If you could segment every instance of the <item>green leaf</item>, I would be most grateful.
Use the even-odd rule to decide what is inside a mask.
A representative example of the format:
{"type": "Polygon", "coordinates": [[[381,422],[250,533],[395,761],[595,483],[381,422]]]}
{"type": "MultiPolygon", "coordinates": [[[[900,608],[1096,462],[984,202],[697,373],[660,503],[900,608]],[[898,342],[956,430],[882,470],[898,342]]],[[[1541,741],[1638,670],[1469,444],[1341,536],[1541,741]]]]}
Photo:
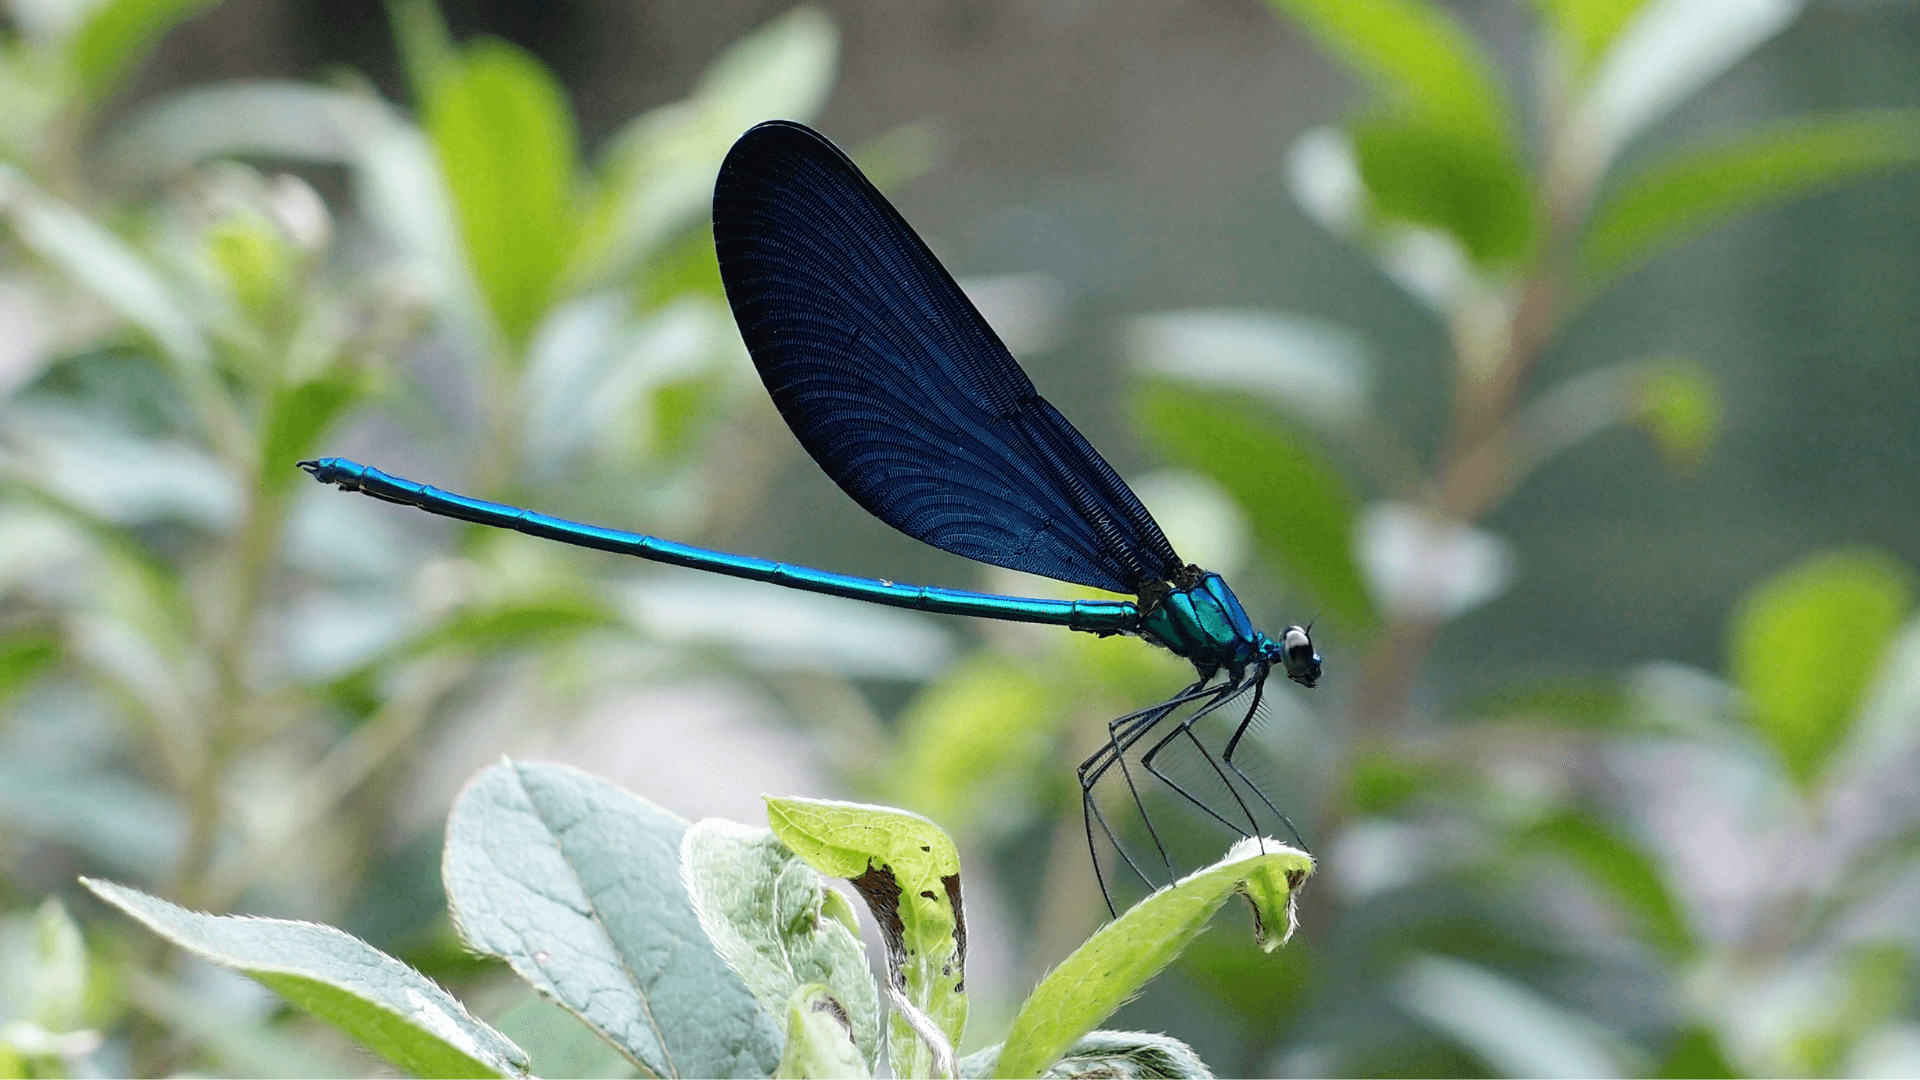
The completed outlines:
{"type": "Polygon", "coordinates": [[[346,1040],[326,1040],[325,1045],[300,1036],[294,1027],[262,1023],[247,1010],[236,1010],[218,985],[201,986],[198,980],[168,981],[142,970],[121,968],[121,990],[127,1001],[181,1039],[217,1062],[228,1075],[293,1080],[336,1078],[367,1070],[369,1060],[346,1040]]]}
{"type": "Polygon", "coordinates": [[[771,1074],[780,1059],[781,1029],[710,944],[681,880],[679,856],[685,821],[612,784],[565,766],[507,761],[479,773],[462,792],[449,819],[443,871],[451,911],[462,936],[477,951],[504,959],[534,988],[581,1018],[637,1064],[662,1077],[763,1076],[771,1074]]]}
{"type": "Polygon", "coordinates": [[[1155,448],[1178,464],[1210,476],[1235,498],[1247,515],[1259,546],[1339,620],[1363,629],[1373,622],[1372,603],[1353,554],[1355,500],[1344,477],[1318,448],[1270,412],[1236,395],[1204,392],[1154,380],[1136,397],[1135,415],[1141,431],[1155,448]]]}
{"type": "Polygon", "coordinates": [[[542,997],[531,989],[523,989],[519,1000],[489,1017],[496,1027],[529,1050],[532,1072],[539,1076],[589,1078],[627,1078],[635,1074],[631,1062],[606,1040],[568,1011],[542,997]]]}
{"type": "Polygon", "coordinates": [[[483,651],[497,651],[568,638],[590,630],[617,625],[614,615],[599,598],[558,590],[547,594],[509,598],[464,609],[406,643],[394,656],[414,657],[443,646],[483,651]]]}
{"type": "Polygon", "coordinates": [[[388,0],[387,9],[395,43],[411,90],[417,101],[429,99],[438,80],[459,63],[458,48],[453,40],[436,0],[388,0]]]}
{"type": "Polygon", "coordinates": [[[59,638],[49,631],[24,631],[0,637],[0,704],[60,660],[61,650],[59,638]]]}
{"type": "Polygon", "coordinates": [[[1667,155],[1623,181],[1604,198],[1582,240],[1581,273],[1585,289],[1592,294],[1644,259],[1734,218],[1862,176],[1920,162],[1920,109],[1865,110],[1792,120],[1757,127],[1667,155]]]}
{"type": "Polygon", "coordinates": [[[1695,361],[1676,359],[1649,364],[1637,379],[1635,413],[1639,424],[1670,467],[1683,473],[1697,470],[1715,440],[1721,427],[1723,407],[1717,383],[1704,366],[1695,361]]]}
{"type": "Polygon", "coordinates": [[[817,8],[803,5],[765,24],[729,47],[708,67],[688,99],[651,110],[626,126],[608,142],[592,226],[586,229],[575,275],[581,279],[598,281],[641,265],[683,230],[703,224],[710,208],[715,173],[728,149],[747,128],[760,121],[778,117],[808,120],[822,107],[836,77],[839,39],[833,19],[817,8]]]}
{"type": "MultiPolygon", "coordinates": [[[[1160,1078],[1212,1078],[1214,1074],[1187,1045],[1174,1038],[1156,1033],[1098,1030],[1083,1036],[1041,1075],[1049,1080],[1069,1080],[1073,1078],[1110,1078],[1117,1080],[1160,1078]]],[[[982,1080],[993,1075],[1003,1047],[997,1045],[969,1055],[959,1063],[959,1077],[982,1080]]]]}
{"type": "Polygon", "coordinates": [[[153,339],[165,357],[188,369],[205,369],[212,361],[211,349],[185,305],[156,271],[117,236],[74,209],[43,194],[15,170],[0,165],[0,213],[7,216],[21,242],[73,280],[94,293],[153,339]]]}
{"type": "Polygon", "coordinates": [[[262,487],[270,494],[281,494],[306,479],[293,463],[310,455],[318,441],[342,411],[361,399],[368,389],[367,382],[358,372],[348,369],[339,369],[317,378],[280,391],[274,395],[263,435],[260,467],[262,487]]]}
{"type": "Polygon", "coordinates": [[[525,1052],[491,1027],[471,1016],[460,1002],[420,973],[360,940],[334,928],[312,923],[197,913],[114,883],[82,878],[89,889],[165,938],[203,958],[242,971],[303,1009],[333,1025],[412,1075],[426,1077],[525,1076],[529,1065],[525,1052]]]}
{"type": "Polygon", "coordinates": [[[1458,237],[1477,262],[1490,265],[1523,255],[1533,233],[1530,187],[1515,139],[1506,95],[1482,49],[1444,10],[1426,0],[1273,0],[1275,6],[1294,17],[1326,48],[1374,88],[1376,103],[1353,128],[1362,176],[1378,211],[1388,216],[1448,230],[1458,237]]]}
{"type": "Polygon", "coordinates": [[[810,983],[796,988],[788,1003],[787,1041],[776,1076],[780,1078],[856,1078],[862,1080],[872,1075],[866,1063],[868,1055],[858,1047],[844,1006],[827,985],[810,983]]]}
{"type": "Polygon", "coordinates": [[[1363,118],[1353,125],[1352,135],[1362,178],[1372,198],[1374,210],[1386,217],[1446,230],[1459,239],[1472,259],[1483,266],[1511,262],[1524,254],[1533,234],[1528,183],[1512,147],[1489,140],[1464,139],[1458,134],[1420,120],[1388,115],[1363,118]]]}
{"type": "Polygon", "coordinates": [[[1811,784],[1849,728],[1854,710],[1876,671],[1880,658],[1913,604],[1914,578],[1907,566],[1878,550],[1854,549],[1819,554],[1762,582],[1745,597],[1731,622],[1729,671],[1747,699],[1750,723],[1774,746],[1787,773],[1803,786],[1811,784]]]}
{"type": "Polygon", "coordinates": [[[218,0],[109,0],[90,11],[69,42],[69,60],[77,76],[83,95],[98,100],[120,83],[173,26],[211,6],[218,0]]]}
{"type": "Polygon", "coordinates": [[[49,1032],[68,1032],[82,1027],[87,988],[88,958],[81,931],[57,897],[50,896],[41,903],[33,918],[35,955],[23,1018],[49,1032]]]}
{"type": "Polygon", "coordinates": [[[457,64],[447,66],[434,82],[426,110],[427,128],[442,168],[474,275],[508,345],[517,354],[548,307],[574,237],[573,191],[578,163],[575,136],[567,103],[555,77],[531,55],[508,43],[488,37],[466,48],[457,64]]]}
{"type": "Polygon", "coordinates": [[[1641,936],[1668,958],[1678,961],[1689,958],[1695,941],[1656,861],[1640,848],[1619,835],[1613,828],[1589,815],[1571,812],[1545,819],[1526,830],[1521,842],[1549,847],[1566,856],[1619,902],[1636,921],[1641,936]]]}
{"type": "Polygon", "coordinates": [[[700,923],[715,947],[771,1016],[788,1015],[790,1029],[797,1021],[798,995],[811,984],[832,995],[842,1043],[850,1033],[863,1063],[878,1059],[880,1002],[850,905],[770,831],[718,819],[705,819],[688,828],[681,844],[682,875],[700,923]]]}
{"type": "Polygon", "coordinates": [[[1255,904],[1256,937],[1265,949],[1275,947],[1291,935],[1296,892],[1314,867],[1311,856],[1270,839],[1248,838],[1236,843],[1223,860],[1155,892],[1098,931],[1044,979],[1021,1006],[993,1073],[1001,1078],[1038,1076],[1157,974],[1201,932],[1228,897],[1242,892],[1255,904]]]}
{"type": "Polygon", "coordinates": [[[1195,309],[1143,315],[1129,320],[1123,344],[1130,362],[1143,372],[1205,389],[1238,391],[1330,430],[1352,429],[1370,416],[1371,373],[1364,341],[1348,328],[1296,315],[1253,310],[1195,309]]]}
{"type": "Polygon", "coordinates": [[[1728,1060],[1713,1029],[1703,1024],[1682,1029],[1675,1037],[1664,1061],[1651,1075],[1666,1080],[1736,1080],[1743,1075],[1728,1060]]]}
{"type": "Polygon", "coordinates": [[[1460,710],[1463,716],[1478,720],[1533,723],[1601,730],[1631,730],[1639,727],[1631,709],[1631,699],[1625,687],[1613,679],[1556,678],[1513,684],[1475,700],[1460,710]]]}
{"type": "Polygon", "coordinates": [[[1576,78],[1587,72],[1618,37],[1621,32],[1648,0],[1536,0],[1536,4],[1548,20],[1554,24],[1567,55],[1571,72],[1576,78]]]}
{"type": "Polygon", "coordinates": [[[1543,996],[1531,988],[1483,966],[1448,957],[1416,954],[1404,967],[1391,989],[1399,1007],[1474,1054],[1497,1076],[1548,1076],[1588,1077],[1629,1075],[1620,1062],[1618,1037],[1589,1017],[1543,996]]]}
{"type": "Polygon", "coordinates": [[[982,651],[948,670],[913,699],[900,720],[899,749],[885,777],[893,800],[922,809],[930,818],[947,823],[963,834],[985,822],[1027,821],[1024,812],[1039,794],[1059,714],[1057,687],[1039,676],[1034,670],[998,654],[982,651]]]}
{"type": "Polygon", "coordinates": [[[767,797],[769,821],[775,834],[820,873],[849,879],[871,909],[887,948],[890,999],[889,1048],[895,1075],[907,1078],[950,1073],[953,1046],[963,1034],[967,1011],[964,978],[966,939],[958,854],[950,838],[931,821],[919,815],[884,807],[824,800],[767,797]]]}

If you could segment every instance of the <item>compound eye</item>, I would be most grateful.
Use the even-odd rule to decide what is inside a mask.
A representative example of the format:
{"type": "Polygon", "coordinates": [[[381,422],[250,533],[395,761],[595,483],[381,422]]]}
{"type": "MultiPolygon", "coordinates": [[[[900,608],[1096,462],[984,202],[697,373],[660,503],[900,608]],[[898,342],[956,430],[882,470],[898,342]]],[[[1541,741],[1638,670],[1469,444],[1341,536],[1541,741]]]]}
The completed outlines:
{"type": "Polygon", "coordinates": [[[1292,664],[1306,664],[1315,659],[1314,647],[1309,636],[1305,630],[1297,626],[1289,626],[1281,638],[1287,659],[1292,664]]]}

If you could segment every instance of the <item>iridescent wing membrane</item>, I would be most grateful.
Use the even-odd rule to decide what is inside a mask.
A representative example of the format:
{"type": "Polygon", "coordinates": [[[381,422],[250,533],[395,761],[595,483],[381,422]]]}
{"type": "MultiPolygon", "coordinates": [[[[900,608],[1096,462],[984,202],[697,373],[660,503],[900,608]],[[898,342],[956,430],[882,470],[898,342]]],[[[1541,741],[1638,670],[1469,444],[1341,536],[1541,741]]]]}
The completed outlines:
{"type": "Polygon", "coordinates": [[[865,509],[899,530],[949,552],[987,563],[1116,592],[1139,593],[1147,584],[1172,579],[1183,565],[1141,502],[1077,430],[1039,394],[998,337],[913,230],[837,147],[807,127],[778,121],[758,125],[738,141],[721,166],[714,202],[714,233],[721,275],[746,344],[780,414],[821,468],[865,509]]]}

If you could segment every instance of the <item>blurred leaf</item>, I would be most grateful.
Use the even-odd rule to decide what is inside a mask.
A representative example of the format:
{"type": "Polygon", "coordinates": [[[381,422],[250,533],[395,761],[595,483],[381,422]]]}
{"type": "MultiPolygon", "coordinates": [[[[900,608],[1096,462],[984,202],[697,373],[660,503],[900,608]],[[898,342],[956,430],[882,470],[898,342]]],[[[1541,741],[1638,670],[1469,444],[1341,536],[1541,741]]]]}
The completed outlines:
{"type": "Polygon", "coordinates": [[[1826,1037],[1813,1039],[1804,1063],[1823,1075],[1840,1075],[1847,1064],[1847,1053],[1868,1034],[1889,1021],[1901,1018],[1911,1009],[1914,988],[1915,962],[1912,945],[1902,940],[1858,941],[1849,948],[1844,961],[1845,993],[1837,1008],[1826,1037]]]}
{"type": "Polygon", "coordinates": [[[585,631],[618,625],[602,601],[584,594],[554,593],[468,607],[409,642],[404,652],[411,657],[442,646],[494,652],[572,637],[585,631]]]}
{"type": "Polygon", "coordinates": [[[49,1032],[69,1032],[82,1027],[87,995],[88,957],[81,932],[58,897],[48,896],[34,914],[35,953],[23,1018],[49,1032]]]}
{"type": "Polygon", "coordinates": [[[140,188],[160,184],[208,160],[236,157],[262,157],[350,166],[379,129],[399,123],[389,104],[363,93],[287,80],[252,80],[191,87],[141,107],[111,131],[97,155],[103,172],[128,188],[140,188]]]}
{"type": "Polygon", "coordinates": [[[0,819],[13,834],[71,846],[108,867],[150,880],[161,880],[176,863],[186,835],[186,821],[179,804],[145,784],[106,770],[53,768],[43,761],[0,762],[0,819]]]}
{"type": "Polygon", "coordinates": [[[787,1006],[788,1022],[785,1047],[776,1076],[782,1078],[856,1078],[862,1080],[872,1075],[865,1059],[872,1055],[856,1045],[844,1007],[827,985],[812,982],[796,988],[787,1006]]]}
{"type": "Polygon", "coordinates": [[[386,7],[394,38],[412,94],[417,101],[430,101],[437,80],[459,65],[459,54],[436,0],[388,0],[386,7]]]}
{"type": "Polygon", "coordinates": [[[826,670],[852,677],[921,680],[941,673],[952,653],[952,639],[938,624],[922,614],[792,590],[770,590],[758,583],[675,572],[632,579],[618,594],[628,617],[655,639],[682,644],[720,643],[756,668],[826,670]]]}
{"type": "Polygon", "coordinates": [[[635,283],[637,302],[644,312],[655,310],[686,294],[695,293],[718,298],[724,296],[712,234],[709,229],[688,229],[672,241],[662,245],[654,256],[639,267],[635,283]]]}
{"type": "Polygon", "coordinates": [[[1543,997],[1531,989],[1483,967],[1452,958],[1423,955],[1405,965],[1395,996],[1406,1011],[1462,1044],[1491,1067],[1494,1075],[1529,1077],[1614,1077],[1627,1075],[1614,1051],[1615,1036],[1593,1021],[1543,997]]]}
{"type": "Polygon", "coordinates": [[[517,353],[554,297],[556,284],[574,237],[573,191],[577,166],[575,136],[566,98],[553,75],[530,54],[503,41],[487,38],[466,47],[458,61],[435,80],[424,112],[475,276],[509,346],[517,353]]]}
{"type": "Polygon", "coordinates": [[[1059,716],[1054,685],[1004,656],[983,651],[952,667],[915,697],[900,719],[898,748],[886,786],[894,800],[913,806],[958,831],[1026,823],[1032,811],[1038,771],[1052,761],[1049,751],[1059,716]]]}
{"type": "Polygon", "coordinates": [[[1650,365],[1638,378],[1638,400],[1635,411],[1639,423],[1671,469],[1690,473],[1698,468],[1717,437],[1722,423],[1723,406],[1717,383],[1703,365],[1693,361],[1671,360],[1650,365]]]}
{"type": "MultiPolygon", "coordinates": [[[[1097,1030],[1085,1034],[1040,1076],[1048,1080],[1071,1080],[1075,1078],[1110,1078],[1114,1080],[1197,1078],[1211,1080],[1214,1074],[1185,1043],[1161,1033],[1097,1030]]],[[[994,1076],[1002,1047],[997,1045],[967,1056],[959,1064],[958,1076],[978,1080],[994,1076]]]]}
{"type": "Polygon", "coordinates": [[[182,521],[212,532],[224,532],[239,517],[243,497],[240,487],[223,462],[200,445],[182,438],[143,439],[109,426],[73,416],[15,414],[10,425],[34,480],[66,502],[100,519],[126,526],[161,520],[182,521]]]}
{"type": "Polygon", "coordinates": [[[1663,1062],[1651,1075],[1662,1080],[1734,1080],[1743,1075],[1727,1060],[1714,1030],[1703,1025],[1694,1025],[1681,1030],[1663,1062]]]}
{"type": "Polygon", "coordinates": [[[636,313],[627,297],[609,290],[575,298],[554,307],[529,345],[524,382],[527,454],[536,479],[561,478],[584,462],[605,464],[618,471],[629,471],[634,460],[657,458],[660,441],[654,406],[658,389],[688,379],[725,381],[726,371],[719,358],[732,358],[739,348],[738,332],[724,306],[714,298],[691,295],[645,315],[636,313]]]}
{"type": "MultiPolygon", "coordinates": [[[[1270,953],[1246,948],[1245,940],[1237,933],[1203,933],[1192,940],[1180,958],[1178,969],[1189,992],[1213,1000],[1221,1017],[1232,1022],[1246,1044],[1255,1045],[1271,1044],[1283,1019],[1299,1013],[1316,985],[1314,954],[1305,946],[1270,953]]],[[[1237,921],[1236,917],[1217,912],[1216,921],[1237,921]]]]}
{"type": "Polygon", "coordinates": [[[728,381],[724,372],[713,372],[662,382],[655,390],[652,404],[654,417],[653,446],[655,459],[667,461],[685,460],[696,448],[706,422],[713,417],[728,381]]]}
{"type": "Polygon", "coordinates": [[[1128,483],[1162,528],[1173,547],[1186,558],[1231,580],[1238,580],[1252,550],[1251,530],[1241,506],[1210,477],[1184,469],[1170,468],[1131,477],[1128,483]]]}
{"type": "Polygon", "coordinates": [[[1631,699],[1625,687],[1616,680],[1565,678],[1513,684],[1474,700],[1460,710],[1464,717],[1493,721],[1535,722],[1601,730],[1631,729],[1638,726],[1630,709],[1631,699]]]}
{"type": "Polygon", "coordinates": [[[1364,628],[1373,623],[1372,605],[1354,557],[1354,499],[1343,477],[1321,452],[1272,415],[1240,397],[1151,382],[1138,394],[1134,414],[1148,442],[1173,461],[1211,477],[1233,496],[1247,514],[1259,546],[1281,563],[1290,576],[1348,626],[1364,628]]]}
{"type": "Polygon", "coordinates": [[[1398,813],[1422,795],[1434,791],[1442,779],[1434,764],[1411,759],[1383,750],[1376,752],[1355,752],[1348,770],[1347,781],[1352,812],[1358,816],[1386,816],[1398,813]]]}
{"type": "Polygon", "coordinates": [[[359,372],[344,368],[337,368],[320,377],[280,391],[274,395],[262,439],[260,483],[268,494],[283,494],[305,478],[292,464],[309,456],[322,436],[343,410],[359,401],[367,390],[366,381],[359,372]]]}
{"type": "Polygon", "coordinates": [[[1590,191],[1623,146],[1680,103],[1717,78],[1786,26],[1801,10],[1804,0],[1659,0],[1645,6],[1623,27],[1599,65],[1586,94],[1575,103],[1558,150],[1561,182],[1572,192],[1590,191]]]}
{"type": "MultiPolygon", "coordinates": [[[[324,1048],[298,1036],[286,1027],[264,1025],[257,1015],[235,1008],[230,996],[205,990],[205,978],[193,978],[194,988],[160,979],[138,968],[122,974],[127,1001],[214,1058],[235,1076],[333,1079],[367,1068],[367,1057],[348,1046],[324,1048]]],[[[246,982],[243,977],[235,973],[232,978],[246,982]]],[[[223,974],[226,969],[206,969],[223,974]]]]}
{"type": "Polygon", "coordinates": [[[530,1052],[533,1075],[548,1077],[604,1078],[628,1078],[636,1074],[633,1064],[606,1040],[572,1014],[529,989],[513,1004],[492,1018],[492,1024],[530,1052]]]}
{"type": "Polygon", "coordinates": [[[1343,327],[1281,312],[1217,310],[1170,311],[1133,318],[1127,325],[1123,346],[1136,369],[1208,389],[1244,391],[1260,397],[1263,401],[1331,428],[1347,428],[1368,418],[1371,377],[1365,348],[1357,334],[1343,327]]]}
{"type": "Polygon", "coordinates": [[[69,57],[84,95],[99,100],[130,74],[133,69],[173,26],[211,6],[218,0],[107,0],[91,9],[69,43],[69,57]]]}
{"type": "Polygon", "coordinates": [[[849,155],[877,189],[883,192],[910,182],[933,171],[943,159],[945,141],[937,124],[929,119],[899,124],[851,149],[849,155]]]}
{"type": "Polygon", "coordinates": [[[1252,886],[1258,890],[1255,927],[1280,932],[1264,939],[1278,945],[1290,935],[1297,890],[1314,868],[1311,856],[1270,839],[1246,838],[1236,843],[1224,859],[1151,894],[1115,920],[1106,924],[1043,979],[1020,1007],[994,1069],[996,1077],[1036,1077],[1176,958],[1229,897],[1252,886]]]}
{"type": "Polygon", "coordinates": [[[0,636],[0,704],[4,704],[9,697],[25,687],[61,658],[60,640],[51,631],[29,630],[0,636]]]}
{"type": "Polygon", "coordinates": [[[1503,88],[1479,45],[1443,9],[1427,0],[1273,0],[1375,89],[1376,105],[1352,127],[1361,173],[1379,211],[1390,217],[1449,230],[1460,239],[1478,263],[1502,263],[1524,253],[1533,232],[1530,187],[1513,134],[1513,122],[1503,88]]]}
{"type": "Polygon", "coordinates": [[[1589,291],[1596,291],[1638,262],[1724,222],[1772,204],[1781,203],[1860,176],[1920,162],[1920,109],[1851,112],[1775,123],[1667,155],[1623,181],[1602,200],[1583,238],[1582,271],[1589,291]]]}
{"type": "Polygon", "coordinates": [[[685,821],[627,791],[567,766],[506,761],[478,773],[461,794],[449,819],[443,873],[456,926],[472,948],[505,960],[536,990],[576,1014],[639,1065],[662,1077],[769,1075],[779,1061],[781,1029],[711,946],[679,877],[685,821]]]}
{"type": "Polygon", "coordinates": [[[201,957],[241,971],[412,1074],[425,1077],[526,1076],[528,1060],[524,1052],[504,1036],[470,1015],[458,1001],[419,973],[360,940],[331,927],[310,923],[201,914],[112,883],[82,878],[90,890],[167,939],[201,957]]]}
{"type": "Polygon", "coordinates": [[[468,338],[485,319],[485,304],[463,245],[448,185],[427,138],[386,103],[367,93],[291,82],[262,80],[199,88],[173,95],[142,111],[115,133],[104,153],[105,170],[131,188],[161,183],[209,158],[259,156],[352,167],[353,199],[362,217],[403,258],[407,279],[450,314],[453,330],[468,338]]]}
{"type": "Polygon", "coordinates": [[[37,191],[25,178],[10,168],[0,165],[0,210],[11,222],[21,242],[72,279],[93,292],[152,338],[169,359],[190,369],[203,369],[211,363],[212,353],[197,324],[161,277],[137,254],[118,237],[75,210],[37,191]]]}
{"type": "Polygon", "coordinates": [[[1535,824],[1521,837],[1523,843],[1547,846],[1565,855],[1628,910],[1641,936],[1672,961],[1682,962],[1692,957],[1694,938],[1655,858],[1594,817],[1571,811],[1535,824]]]}
{"type": "Polygon", "coordinates": [[[1489,532],[1436,515],[1421,505],[1384,501],[1369,506],[1358,523],[1358,555],[1372,594],[1381,609],[1412,618],[1440,620],[1456,617],[1499,596],[1512,580],[1514,560],[1507,542],[1489,532]]]}
{"type": "Polygon", "coordinates": [[[774,118],[811,119],[824,103],[836,76],[839,39],[833,19],[815,7],[799,6],[731,45],[708,67],[688,99],[655,109],[634,120],[608,142],[593,222],[585,231],[574,275],[584,281],[602,280],[645,265],[661,245],[704,222],[711,199],[714,177],[727,150],[744,131],[757,122],[774,118]]]}
{"type": "MultiPolygon", "coordinates": [[[[718,819],[705,819],[689,827],[681,842],[681,873],[701,925],[716,949],[771,1016],[787,1015],[790,1032],[798,1025],[817,1036],[835,1032],[839,1042],[853,1041],[863,1069],[879,1055],[880,1001],[857,930],[829,914],[844,903],[811,868],[769,831],[718,819]],[[812,1018],[799,1015],[801,995],[811,986],[832,997],[835,1016],[831,1031],[812,1028],[812,1018]]],[[[807,1011],[820,1004],[817,995],[808,995],[807,1011]]]]}
{"type": "Polygon", "coordinates": [[[1774,747],[1788,776],[1808,787],[1849,728],[1856,708],[1890,641],[1913,604],[1913,575],[1905,565],[1877,550],[1857,549],[1818,554],[1765,580],[1747,594],[1732,620],[1728,663],[1735,682],[1746,695],[1751,723],[1774,747]]]}
{"type": "Polygon", "coordinates": [[[938,1076],[964,1030],[968,1004],[964,991],[966,938],[958,853],[948,835],[925,817],[896,809],[837,801],[767,796],[768,816],[773,832],[818,872],[850,880],[867,904],[886,944],[891,1012],[887,1042],[895,1076],[938,1076]],[[945,1038],[945,1047],[934,1045],[934,1038],[945,1038]]]}
{"type": "Polygon", "coordinates": [[[1572,75],[1583,76],[1600,58],[1633,18],[1647,4],[1647,0],[1536,0],[1536,4],[1547,18],[1556,25],[1571,62],[1572,75]]]}
{"type": "Polygon", "coordinates": [[[1376,209],[1384,216],[1443,229],[1459,239],[1475,262],[1486,266],[1510,262],[1524,255],[1533,233],[1529,185],[1512,146],[1462,140],[1457,133],[1397,116],[1361,118],[1352,129],[1361,173],[1376,209]]]}

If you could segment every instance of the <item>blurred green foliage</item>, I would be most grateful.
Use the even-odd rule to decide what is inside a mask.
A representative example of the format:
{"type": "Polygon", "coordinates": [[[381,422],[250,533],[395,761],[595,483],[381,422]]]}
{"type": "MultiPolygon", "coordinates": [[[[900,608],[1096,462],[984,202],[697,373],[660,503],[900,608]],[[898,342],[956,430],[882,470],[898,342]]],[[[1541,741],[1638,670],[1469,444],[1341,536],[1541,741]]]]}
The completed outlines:
{"type": "MultiPolygon", "coordinates": [[[[455,948],[420,837],[393,833],[439,756],[504,708],[517,732],[546,726],[632,687],[714,672],[783,705],[850,791],[928,812],[950,828],[1017,930],[1014,981],[1031,983],[1086,936],[1101,912],[1070,776],[1116,717],[1181,685],[1184,665],[1132,643],[991,626],[951,665],[939,632],[824,605],[791,607],[707,589],[690,619],[660,577],[514,537],[439,530],[306,487],[293,459],[364,449],[498,498],[689,539],[723,540],[765,504],[785,441],[746,371],[703,226],[714,170],[730,141],[759,118],[814,115],[833,86],[838,41],[831,19],[805,7],[777,18],[715,59],[684,100],[647,112],[585,148],[557,77],[522,49],[493,39],[454,42],[431,4],[398,0],[389,9],[412,100],[385,102],[357,79],[201,86],[111,118],[106,108],[165,30],[206,5],[152,0],[17,5],[0,41],[0,283],[33,317],[21,368],[0,370],[0,907],[0,1075],[348,1073],[366,1067],[320,1029],[161,951],[73,890],[75,872],[107,873],[190,907],[326,919],[372,910],[370,940],[453,987],[552,1074],[626,1068],[580,1027],[455,948]]],[[[1273,10],[1354,74],[1362,96],[1346,119],[1301,137],[1288,159],[1292,195],[1306,215],[1359,249],[1435,323],[1450,399],[1437,449],[1382,419],[1359,332],[1276,312],[1154,311],[1122,322],[1137,429],[1174,472],[1142,487],[1184,554],[1225,573],[1263,621],[1312,615],[1334,674],[1312,698],[1276,687],[1251,737],[1254,772],[1314,843],[1324,878],[1302,895],[1302,940],[1276,961],[1223,934],[1204,937],[1118,1021],[1173,1032],[1231,1073],[1912,1074],[1920,1065],[1913,973],[1920,657],[1911,567],[1869,547],[1813,552],[1754,585],[1726,621],[1722,672],[1656,663],[1596,676],[1525,681],[1465,704],[1440,700],[1422,675],[1437,643],[1512,580],[1515,552],[1496,532],[1503,501],[1591,439],[1637,426],[1672,470],[1698,469],[1748,399],[1666,344],[1548,384],[1540,358],[1572,320],[1654,255],[1750,211],[1920,160],[1920,121],[1911,110],[1856,110],[1768,120],[1669,146],[1660,119],[1780,31],[1799,5],[1728,0],[1542,0],[1528,7],[1530,80],[1517,81],[1454,12],[1429,0],[1274,0],[1273,10]]],[[[1183,866],[1213,862],[1226,838],[1162,792],[1147,795],[1155,821],[1183,866]]],[[[855,151],[883,185],[930,167],[927,128],[909,124],[855,151]]],[[[1012,1013],[976,985],[976,1015],[1012,1013]]],[[[1050,586],[991,576],[1007,592],[1050,586]]]]}

